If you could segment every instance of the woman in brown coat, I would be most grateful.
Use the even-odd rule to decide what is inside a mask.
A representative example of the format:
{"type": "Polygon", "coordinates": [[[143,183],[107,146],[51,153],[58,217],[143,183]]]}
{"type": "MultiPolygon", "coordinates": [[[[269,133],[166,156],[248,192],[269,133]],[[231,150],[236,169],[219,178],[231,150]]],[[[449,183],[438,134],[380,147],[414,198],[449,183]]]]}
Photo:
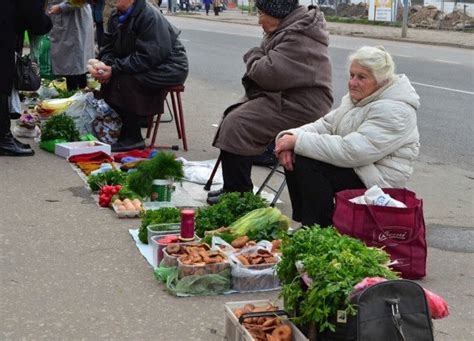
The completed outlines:
{"type": "Polygon", "coordinates": [[[222,162],[224,185],[221,190],[210,192],[208,196],[208,204],[216,203],[223,192],[252,192],[251,169],[254,157],[261,154],[269,143],[275,138],[278,132],[314,121],[328,112],[333,104],[331,66],[328,48],[328,35],[323,14],[317,8],[309,11],[306,7],[298,6],[298,0],[257,0],[256,5],[258,10],[259,22],[265,33],[261,46],[250,49],[243,57],[246,67],[246,73],[242,80],[246,92],[244,97],[237,103],[227,108],[212,145],[221,150],[220,158],[222,162]]]}

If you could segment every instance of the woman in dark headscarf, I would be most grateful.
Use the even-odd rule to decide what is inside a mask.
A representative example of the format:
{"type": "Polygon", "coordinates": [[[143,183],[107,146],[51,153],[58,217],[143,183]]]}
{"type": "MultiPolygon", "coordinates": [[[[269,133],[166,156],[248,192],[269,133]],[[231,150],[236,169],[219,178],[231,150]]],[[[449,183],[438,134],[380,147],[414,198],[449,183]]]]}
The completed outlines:
{"type": "Polygon", "coordinates": [[[243,83],[246,95],[237,103],[227,108],[215,138],[213,145],[221,150],[220,157],[222,165],[224,184],[222,189],[208,193],[208,204],[217,203],[222,192],[252,192],[251,170],[254,157],[260,155],[281,130],[290,129],[315,120],[330,110],[333,102],[331,68],[328,46],[329,41],[324,16],[318,9],[309,10],[303,6],[298,6],[298,0],[256,0],[259,22],[265,33],[261,46],[250,49],[243,57],[246,67],[243,83]]]}

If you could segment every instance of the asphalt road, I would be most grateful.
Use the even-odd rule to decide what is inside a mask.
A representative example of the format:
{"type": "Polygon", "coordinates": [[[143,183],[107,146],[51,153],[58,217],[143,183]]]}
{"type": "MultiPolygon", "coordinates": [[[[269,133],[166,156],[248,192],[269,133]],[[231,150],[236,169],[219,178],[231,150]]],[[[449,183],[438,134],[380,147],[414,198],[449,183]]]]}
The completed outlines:
{"type": "MultiPolygon", "coordinates": [[[[355,49],[364,45],[383,45],[393,55],[397,68],[397,72],[407,74],[422,99],[422,105],[418,113],[418,118],[422,147],[421,153],[446,164],[454,164],[465,169],[472,169],[474,165],[473,117],[474,97],[474,52],[470,50],[422,45],[406,44],[398,42],[381,41],[339,36],[331,36],[330,51],[333,63],[333,80],[336,106],[346,92],[347,72],[347,56],[355,49]]],[[[262,35],[260,27],[192,20],[184,18],[168,17],[172,22],[182,29],[182,39],[187,49],[190,59],[192,77],[221,87],[230,93],[240,93],[242,89],[240,78],[244,71],[242,56],[250,47],[258,45],[262,35]]]]}

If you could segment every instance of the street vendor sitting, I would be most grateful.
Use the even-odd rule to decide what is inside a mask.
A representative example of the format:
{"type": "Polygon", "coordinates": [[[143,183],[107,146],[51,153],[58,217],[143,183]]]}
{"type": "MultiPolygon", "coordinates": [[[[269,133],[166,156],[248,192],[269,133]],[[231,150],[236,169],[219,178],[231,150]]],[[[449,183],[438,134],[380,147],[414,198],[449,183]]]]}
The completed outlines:
{"type": "Polygon", "coordinates": [[[259,22],[265,33],[260,46],[251,48],[243,57],[246,67],[246,72],[242,80],[245,90],[245,96],[239,101],[226,109],[213,143],[220,151],[224,184],[222,189],[209,192],[207,202],[212,205],[218,202],[223,192],[251,192],[253,188],[251,177],[251,170],[254,159],[263,152],[281,130],[293,128],[313,121],[329,111],[333,103],[331,65],[328,47],[329,39],[323,13],[317,8],[309,11],[305,6],[298,6],[298,0],[256,0],[259,22]]]}
{"type": "Polygon", "coordinates": [[[116,9],[112,14],[108,24],[102,47],[99,54],[99,58],[102,63],[95,63],[94,67],[90,69],[91,75],[102,83],[101,94],[104,99],[122,118],[123,126],[118,142],[112,145],[112,152],[126,151],[134,149],[143,149],[145,145],[141,134],[140,123],[140,116],[148,116],[162,113],[166,92],[165,88],[183,84],[188,74],[188,61],[185,49],[178,38],[180,31],[168,22],[159,10],[150,5],[144,0],[117,0],[115,3],[116,9]]]}
{"type": "Polygon", "coordinates": [[[318,224],[323,227],[331,225],[334,206],[333,199],[336,192],[348,189],[368,188],[377,185],[381,187],[404,187],[413,170],[413,166],[419,151],[419,136],[417,125],[416,112],[420,105],[419,97],[406,76],[394,74],[395,66],[391,56],[383,47],[362,47],[349,57],[350,69],[350,77],[348,83],[349,92],[342,100],[340,106],[313,123],[281,132],[277,135],[275,152],[284,168],[293,211],[293,219],[307,226],[318,224]]]}

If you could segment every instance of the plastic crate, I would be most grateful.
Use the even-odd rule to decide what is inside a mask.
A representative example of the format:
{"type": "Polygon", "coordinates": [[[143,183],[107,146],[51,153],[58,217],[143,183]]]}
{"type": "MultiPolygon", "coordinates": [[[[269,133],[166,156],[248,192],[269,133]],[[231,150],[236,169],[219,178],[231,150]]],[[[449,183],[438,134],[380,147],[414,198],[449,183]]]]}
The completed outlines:
{"type": "Polygon", "coordinates": [[[215,274],[220,272],[230,267],[230,265],[226,258],[222,263],[216,263],[201,265],[189,265],[183,264],[178,258],[178,278],[182,278],[188,276],[196,275],[197,276],[202,275],[215,274]]]}
{"type": "MultiPolygon", "coordinates": [[[[268,300],[258,300],[256,301],[249,301],[229,302],[225,303],[224,307],[225,311],[225,316],[224,331],[225,333],[224,340],[229,341],[253,341],[255,340],[251,335],[246,328],[239,323],[238,318],[234,315],[233,311],[238,308],[243,308],[247,304],[252,304],[257,307],[263,307],[272,303],[268,300]]],[[[292,341],[309,341],[301,331],[291,322],[286,318],[282,317],[284,324],[290,325],[292,332],[292,341]]]]}

